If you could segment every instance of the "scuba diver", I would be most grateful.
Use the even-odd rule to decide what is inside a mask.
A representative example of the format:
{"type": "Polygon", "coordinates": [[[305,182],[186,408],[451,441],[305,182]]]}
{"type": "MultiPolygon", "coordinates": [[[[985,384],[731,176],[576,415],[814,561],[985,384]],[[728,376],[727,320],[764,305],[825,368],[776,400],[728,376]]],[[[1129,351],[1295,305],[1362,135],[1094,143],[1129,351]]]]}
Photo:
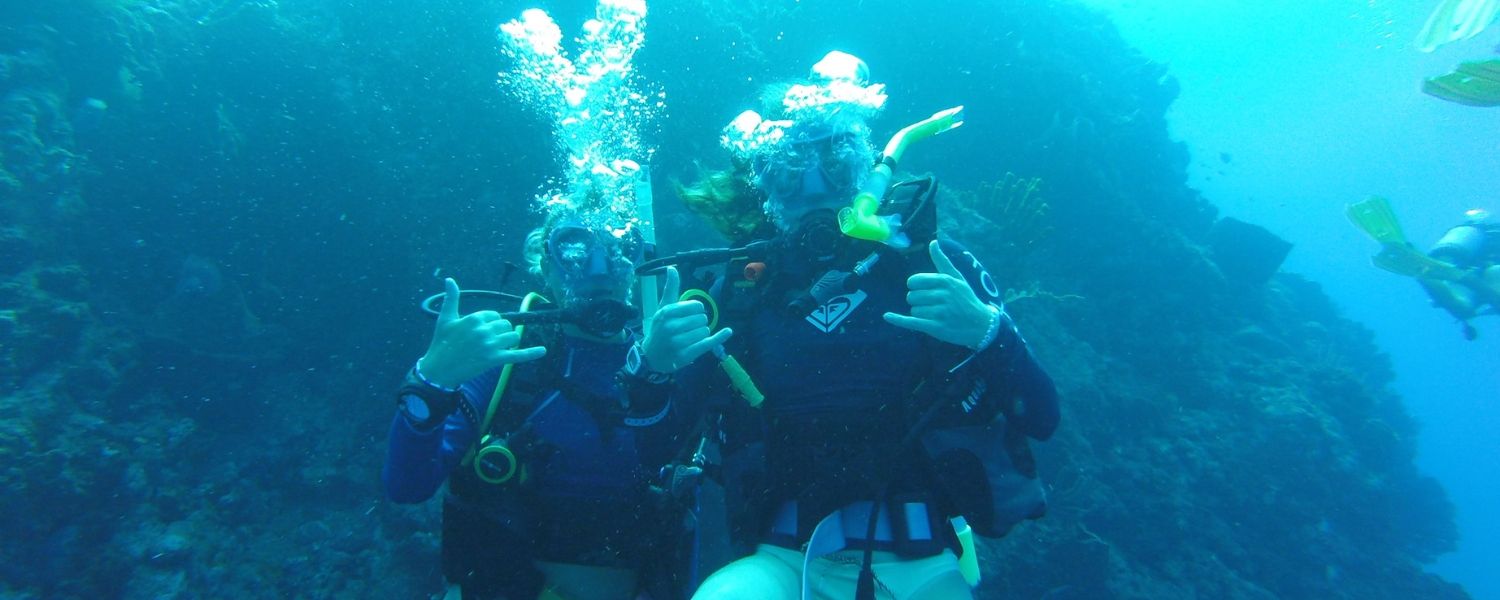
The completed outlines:
{"type": "Polygon", "coordinates": [[[685,365],[723,343],[731,332],[709,333],[703,304],[672,301],[658,311],[655,276],[642,277],[638,295],[635,272],[654,242],[650,177],[635,159],[653,154],[640,135],[658,104],[633,75],[632,57],[644,44],[645,2],[599,1],[572,58],[562,49],[560,28],[544,10],[530,9],[498,29],[503,52],[515,65],[501,76],[502,85],[552,125],[558,145],[559,187],[536,197],[536,208],[548,215],[542,227],[527,236],[525,252],[532,273],[540,277],[544,290],[521,299],[519,310],[460,313],[460,308],[501,294],[464,292],[449,278],[443,295],[422,304],[438,317],[430,347],[408,372],[400,390],[382,477],[387,495],[398,503],[419,503],[431,498],[447,482],[443,500],[442,570],[452,600],[496,599],[519,600],[674,600],[692,591],[695,485],[707,462],[696,404],[678,402],[664,391],[668,379],[641,369],[644,355],[685,365]]]}
{"type": "Polygon", "coordinates": [[[852,55],[834,51],[814,66],[810,82],[785,88],[777,121],[748,110],[726,129],[722,144],[731,152],[734,168],[681,190],[689,207],[714,206],[712,224],[740,247],[719,251],[701,250],[647,262],[637,273],[665,270],[669,282],[709,273],[706,290],[687,292],[709,307],[709,329],[722,319],[737,332],[717,354],[723,372],[704,362],[690,369],[672,349],[693,347],[706,332],[680,337],[646,355],[642,369],[672,377],[674,396],[719,416],[723,476],[733,536],[747,555],[707,577],[694,599],[848,598],[950,599],[970,597],[980,575],[971,535],[998,537],[1019,521],[1042,516],[1046,504],[1025,439],[1047,440],[1059,423],[1056,389],[1002,307],[1001,291],[972,254],[953,241],[936,239],[935,182],[928,178],[890,185],[890,177],[907,145],[961,124],[961,109],[949,110],[901,131],[879,155],[872,149],[868,121],[885,102],[884,86],[868,83],[868,66],[852,55]],[[763,223],[751,227],[735,207],[759,212],[763,223]]]}
{"type": "MultiPolygon", "coordinates": [[[[1462,321],[1483,314],[1500,314],[1500,224],[1493,221],[1487,210],[1471,209],[1465,213],[1464,222],[1446,232],[1428,253],[1432,258],[1451,264],[1464,272],[1463,276],[1454,280],[1439,280],[1423,283],[1436,302],[1462,321]]],[[[1467,339],[1474,339],[1475,333],[1471,325],[1465,329],[1467,339]]]]}
{"type": "Polygon", "coordinates": [[[1347,207],[1347,213],[1352,222],[1369,236],[1382,244],[1382,250],[1371,259],[1375,266],[1397,274],[1414,278],[1428,294],[1435,305],[1445,310],[1461,323],[1463,335],[1468,340],[1477,339],[1477,332],[1469,321],[1478,316],[1500,314],[1500,223],[1493,222],[1487,210],[1473,209],[1466,212],[1462,223],[1448,230],[1426,255],[1422,254],[1407,239],[1386,199],[1373,197],[1347,207]]]}
{"type": "MultiPolygon", "coordinates": [[[[640,393],[661,384],[647,379],[626,388],[620,381],[637,376],[618,367],[644,343],[623,318],[634,280],[633,267],[642,261],[645,246],[636,228],[558,219],[528,236],[526,253],[532,271],[542,277],[547,294],[562,308],[582,307],[586,310],[537,311],[563,320],[532,319],[519,326],[495,311],[459,312],[463,293],[453,279],[447,279],[431,344],[401,383],[383,476],[386,494],[398,503],[421,503],[448,481],[443,500],[442,572],[450,585],[449,599],[636,599],[640,593],[657,600],[684,597],[691,576],[677,567],[687,563],[691,531],[684,526],[696,468],[676,455],[694,444],[688,439],[694,418],[662,394],[640,393]]],[[[693,315],[702,316],[701,304],[689,303],[655,325],[692,333],[693,315]]],[[[541,299],[533,293],[522,303],[522,312],[541,299]]],[[[727,334],[704,339],[700,347],[720,342],[727,334]]]]}

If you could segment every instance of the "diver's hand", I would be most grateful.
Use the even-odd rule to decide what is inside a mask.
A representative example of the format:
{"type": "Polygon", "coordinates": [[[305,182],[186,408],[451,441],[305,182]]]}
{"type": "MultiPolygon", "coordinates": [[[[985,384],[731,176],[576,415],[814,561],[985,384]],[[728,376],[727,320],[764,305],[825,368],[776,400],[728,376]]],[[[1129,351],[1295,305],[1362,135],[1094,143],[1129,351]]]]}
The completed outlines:
{"type": "Polygon", "coordinates": [[[448,277],[445,281],[445,295],[429,348],[418,362],[418,368],[429,381],[447,388],[454,388],[494,367],[506,364],[531,361],[542,357],[547,350],[540,346],[516,349],[521,337],[511,324],[495,311],[481,311],[463,316],[459,315],[460,289],[454,279],[448,277]]]}
{"type": "Polygon", "coordinates": [[[907,278],[908,291],[907,300],[912,307],[910,316],[887,312],[883,319],[894,325],[926,334],[938,340],[978,350],[987,336],[993,320],[997,318],[999,309],[980,300],[962,274],[943,253],[937,240],[929,244],[930,255],[938,273],[919,273],[907,278]]]}
{"type": "MultiPolygon", "coordinates": [[[[725,343],[734,334],[728,327],[710,335],[706,310],[704,305],[696,301],[688,300],[663,305],[656,313],[640,346],[646,368],[655,372],[672,373],[690,364],[699,357],[725,343]]],[[[666,270],[663,298],[676,300],[680,295],[680,277],[674,266],[666,270]]]]}

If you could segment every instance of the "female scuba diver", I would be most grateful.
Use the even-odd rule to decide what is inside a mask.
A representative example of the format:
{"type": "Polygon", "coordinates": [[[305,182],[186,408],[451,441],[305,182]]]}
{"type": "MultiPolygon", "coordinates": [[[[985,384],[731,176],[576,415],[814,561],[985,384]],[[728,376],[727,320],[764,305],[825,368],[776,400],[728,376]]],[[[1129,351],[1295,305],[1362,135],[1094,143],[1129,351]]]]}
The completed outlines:
{"type": "MultiPolygon", "coordinates": [[[[1036,361],[1001,304],[1000,290],[972,254],[953,241],[936,239],[933,180],[887,184],[906,144],[959,125],[961,110],[946,111],[901,131],[881,155],[874,152],[866,122],[886,100],[882,86],[869,84],[864,62],[837,51],[815,65],[810,83],[787,88],[776,121],[748,111],[727,128],[723,141],[734,157],[735,174],[714,176],[683,194],[690,206],[707,203],[719,208],[764,200],[764,227],[747,226],[744,219],[724,218],[714,223],[741,247],[718,253],[697,251],[674,263],[686,266],[707,255],[729,260],[705,293],[737,332],[719,357],[735,356],[761,394],[733,400],[733,374],[648,360],[648,368],[676,372],[676,402],[705,404],[723,414],[723,470],[730,514],[746,555],[706,578],[694,599],[968,599],[980,574],[971,534],[998,537],[1020,520],[1041,517],[1046,504],[1025,439],[1048,439],[1060,421],[1055,386],[1036,361]],[[769,229],[770,240],[748,239],[769,229]],[[748,186],[757,196],[739,195],[748,186]]],[[[674,261],[666,257],[645,266],[643,272],[674,261]]],[[[676,344],[698,343],[687,335],[676,344]]]]}
{"type": "MultiPolygon", "coordinates": [[[[638,369],[643,345],[653,346],[619,320],[590,318],[519,326],[492,310],[461,314],[459,285],[449,278],[430,346],[407,374],[401,387],[382,479],[388,497],[399,503],[424,503],[447,481],[443,502],[442,572],[449,584],[449,599],[668,600],[686,595],[691,532],[686,525],[694,471],[686,461],[672,464],[685,447],[689,453],[698,444],[689,431],[696,420],[653,390],[663,383],[638,369]],[[632,396],[621,381],[637,379],[632,396]],[[628,362],[638,367],[621,371],[620,364],[628,362]]],[[[617,314],[630,298],[634,266],[642,261],[643,243],[637,229],[556,218],[527,237],[526,256],[548,294],[564,311],[617,314]]],[[[667,306],[655,329],[707,338],[701,305],[667,306]]]]}

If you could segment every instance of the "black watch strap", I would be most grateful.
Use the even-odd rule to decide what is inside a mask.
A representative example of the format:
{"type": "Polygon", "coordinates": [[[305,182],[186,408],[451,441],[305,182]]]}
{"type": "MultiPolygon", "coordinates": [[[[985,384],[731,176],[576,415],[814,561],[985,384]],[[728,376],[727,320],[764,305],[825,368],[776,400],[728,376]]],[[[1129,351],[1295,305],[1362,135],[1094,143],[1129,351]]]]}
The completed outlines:
{"type": "Polygon", "coordinates": [[[467,419],[477,424],[477,417],[473,408],[464,401],[461,391],[448,391],[437,388],[421,380],[413,370],[408,372],[397,394],[398,409],[405,415],[415,428],[426,432],[436,428],[456,410],[462,412],[467,419]],[[427,410],[425,418],[412,413],[409,405],[410,401],[418,401],[424,404],[427,410]]]}

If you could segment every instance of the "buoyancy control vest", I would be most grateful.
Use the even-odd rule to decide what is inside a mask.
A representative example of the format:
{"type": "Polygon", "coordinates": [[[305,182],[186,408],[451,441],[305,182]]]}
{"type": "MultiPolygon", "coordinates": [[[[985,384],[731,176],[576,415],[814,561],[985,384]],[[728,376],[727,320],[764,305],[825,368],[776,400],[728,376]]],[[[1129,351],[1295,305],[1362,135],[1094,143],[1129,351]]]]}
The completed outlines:
{"type": "MultiPolygon", "coordinates": [[[[751,500],[739,525],[743,533],[756,534],[775,505],[788,500],[799,501],[799,518],[810,522],[849,502],[892,493],[930,493],[954,516],[964,515],[980,535],[999,536],[1020,520],[1042,516],[1046,503],[1023,435],[1009,425],[1001,402],[984,411],[973,411],[963,403],[1008,390],[986,390],[981,364],[950,372],[969,352],[884,322],[883,312],[908,313],[906,278],[913,273],[934,271],[924,242],[903,253],[876,244],[847,240],[844,247],[814,264],[794,262],[795,245],[779,243],[753,281],[725,276],[714,285],[727,322],[737,330],[729,350],[741,360],[765,396],[759,431],[767,445],[743,444],[748,466],[734,467],[735,458],[726,459],[726,470],[741,472],[744,488],[732,496],[751,500]],[[867,252],[880,257],[833,295],[808,282],[826,280],[827,270],[859,271],[851,265],[867,252]]],[[[935,223],[936,182],[928,179],[892,186],[892,205],[918,208],[926,222],[935,223]]],[[[983,299],[999,294],[975,260],[969,282],[983,299]]],[[[956,264],[962,247],[944,242],[956,264]]],[[[729,264],[727,274],[751,273],[741,265],[729,264]]]]}
{"type": "MultiPolygon", "coordinates": [[[[523,597],[538,580],[531,563],[538,560],[649,571],[667,555],[676,553],[682,533],[681,514],[669,511],[649,489],[656,469],[670,461],[684,442],[685,431],[664,408],[643,417],[624,409],[623,392],[615,378],[629,345],[582,340],[553,333],[541,336],[550,351],[544,359],[515,365],[490,432],[479,432],[503,440],[519,460],[523,474],[501,485],[482,480],[469,465],[460,465],[450,476],[444,504],[443,569],[448,580],[476,589],[505,591],[504,597],[523,597]]],[[[491,389],[498,380],[498,370],[485,375],[491,389]]]]}

